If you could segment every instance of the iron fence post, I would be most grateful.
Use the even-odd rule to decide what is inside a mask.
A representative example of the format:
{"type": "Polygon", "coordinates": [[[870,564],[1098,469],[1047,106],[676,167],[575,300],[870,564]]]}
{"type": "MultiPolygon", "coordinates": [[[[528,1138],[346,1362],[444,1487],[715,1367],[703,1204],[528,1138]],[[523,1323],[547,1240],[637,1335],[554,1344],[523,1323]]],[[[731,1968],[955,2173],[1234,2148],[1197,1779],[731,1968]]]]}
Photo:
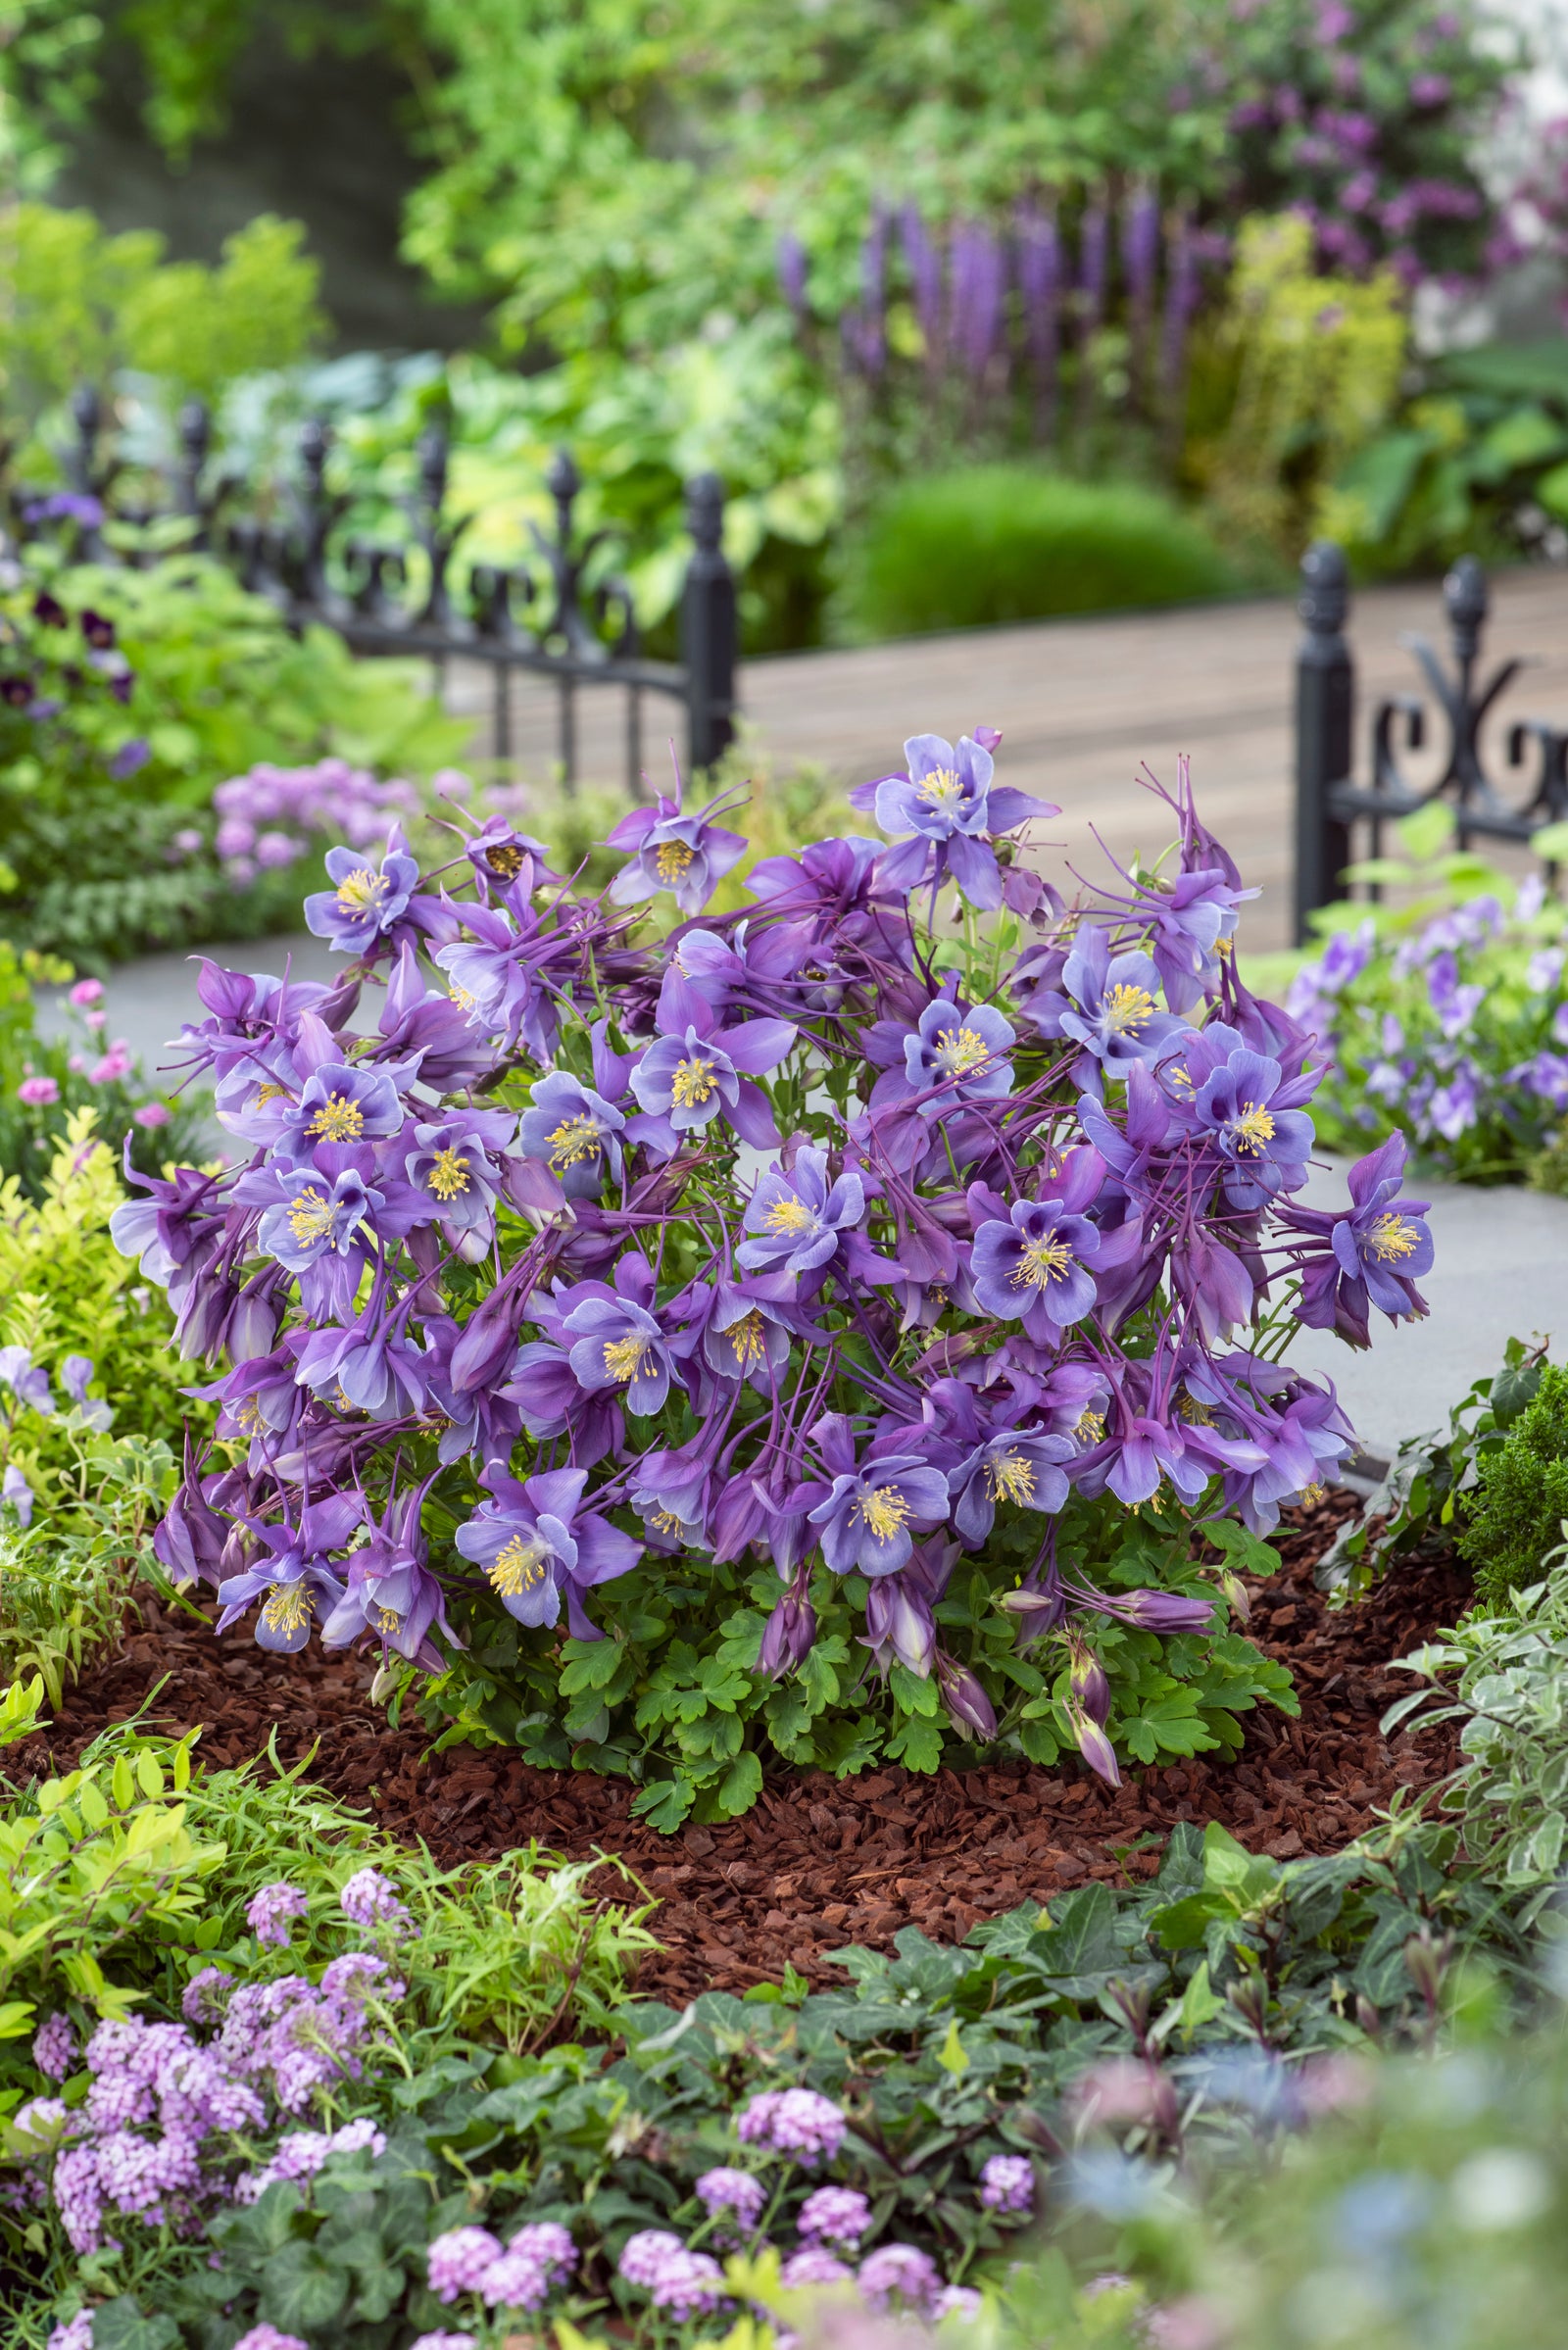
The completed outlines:
{"type": "Polygon", "coordinates": [[[687,486],[687,520],[695,548],[685,577],[681,614],[681,650],[688,680],[688,764],[692,774],[713,765],[733,739],[737,623],[735,579],[722,550],[724,492],[720,477],[710,472],[698,475],[687,486]]]}
{"type": "Polygon", "coordinates": [[[1344,630],[1348,609],[1348,567],[1344,551],[1332,541],[1314,542],[1302,559],[1298,611],[1305,627],[1297,656],[1296,746],[1296,870],[1294,934],[1297,945],[1307,943],[1309,913],[1334,899],[1340,875],[1350,860],[1350,827],[1332,812],[1331,789],[1348,778],[1351,764],[1354,695],[1353,661],[1344,630]]]}

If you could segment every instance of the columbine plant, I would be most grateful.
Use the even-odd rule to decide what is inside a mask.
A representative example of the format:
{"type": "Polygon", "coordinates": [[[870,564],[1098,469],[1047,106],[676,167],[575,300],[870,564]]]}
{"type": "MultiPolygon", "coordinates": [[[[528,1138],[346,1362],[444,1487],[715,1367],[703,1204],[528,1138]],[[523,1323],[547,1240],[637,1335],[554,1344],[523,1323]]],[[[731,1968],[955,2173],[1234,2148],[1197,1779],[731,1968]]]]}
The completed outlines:
{"type": "Polygon", "coordinates": [[[170,1292],[185,1351],[212,1359],[219,1433],[157,1536],[168,1568],[216,1587],[224,1627],[247,1616],[264,1647],[364,1644],[472,1733],[648,1779],[638,1803],[662,1825],[756,1798],[763,1741],[794,1761],[855,1771],[878,1753],[932,1770],[949,1736],[998,1741],[1046,1763],[1074,1742],[1096,1769],[1238,1741],[1235,1710],[1288,1689],[1226,1625],[1225,1590],[1195,1563],[1194,1526],[1266,1567],[1260,1536],[1342,1461],[1353,1439],[1333,1395],[1279,1360],[1298,1317],[1365,1344],[1369,1303],[1399,1319],[1425,1310],[1407,1275],[1428,1242],[1385,1151],[1341,1214],[1299,1211],[1317,1075],[1300,1026],[1246,990],[1233,954],[1241,876],[1196,816],[1185,767],[1165,806],[1179,835],[1163,864],[1068,905],[1019,858],[1020,829],[1056,810],[994,780],[994,732],[956,746],[922,735],[906,746],[906,768],[857,795],[895,841],[832,839],[756,866],[747,914],[701,913],[738,840],[676,797],[618,828],[630,861],[603,897],[577,896],[531,841],[492,816],[448,866],[422,875],[395,827],[382,857],[340,847],[308,917],[349,959],[334,988],[203,968],[205,1018],[180,1040],[246,1158],[239,1168],[144,1180],[116,1236],[170,1292]],[[641,905],[668,892],[687,917],[662,941],[639,930],[641,905]]]}

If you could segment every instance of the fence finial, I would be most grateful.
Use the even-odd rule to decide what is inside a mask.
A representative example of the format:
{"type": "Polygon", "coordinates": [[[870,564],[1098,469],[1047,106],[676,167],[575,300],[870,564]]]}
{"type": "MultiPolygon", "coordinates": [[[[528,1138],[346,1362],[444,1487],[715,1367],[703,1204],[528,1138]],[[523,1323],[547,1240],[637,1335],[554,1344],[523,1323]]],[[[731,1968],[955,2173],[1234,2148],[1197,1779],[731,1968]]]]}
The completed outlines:
{"type": "Polygon", "coordinates": [[[693,772],[711,766],[732,741],[737,645],[736,590],[733,575],[722,548],[724,502],[723,483],[715,473],[704,472],[687,483],[686,512],[694,549],[686,573],[681,610],[681,645],[688,682],[688,759],[693,772]]]}
{"type": "Polygon", "coordinates": [[[1330,809],[1329,791],[1348,777],[1351,761],[1354,682],[1351,656],[1343,631],[1348,611],[1348,570],[1344,551],[1332,541],[1317,541],[1301,561],[1298,611],[1305,627],[1297,656],[1297,810],[1295,941],[1306,944],[1310,910],[1331,901],[1350,857],[1349,829],[1330,809]]]}

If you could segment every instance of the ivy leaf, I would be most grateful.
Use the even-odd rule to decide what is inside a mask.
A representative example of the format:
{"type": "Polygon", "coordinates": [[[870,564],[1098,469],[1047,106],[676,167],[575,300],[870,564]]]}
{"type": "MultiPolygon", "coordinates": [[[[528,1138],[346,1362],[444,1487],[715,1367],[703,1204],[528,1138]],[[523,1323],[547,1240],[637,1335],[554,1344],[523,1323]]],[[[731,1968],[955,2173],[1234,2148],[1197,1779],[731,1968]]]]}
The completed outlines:
{"type": "Polygon", "coordinates": [[[162,2313],[146,2318],[131,2295],[122,2295],[96,2308],[92,2314],[92,2340],[95,2350],[177,2350],[180,2329],[172,2319],[162,2313]]]}
{"type": "Polygon", "coordinates": [[[262,2270],[261,2314],[283,2331],[297,2332],[323,2327],[338,2316],[348,2296],[348,2279],[342,2271],[330,2265],[313,2241],[293,2240],[269,2259],[262,2270]]]}

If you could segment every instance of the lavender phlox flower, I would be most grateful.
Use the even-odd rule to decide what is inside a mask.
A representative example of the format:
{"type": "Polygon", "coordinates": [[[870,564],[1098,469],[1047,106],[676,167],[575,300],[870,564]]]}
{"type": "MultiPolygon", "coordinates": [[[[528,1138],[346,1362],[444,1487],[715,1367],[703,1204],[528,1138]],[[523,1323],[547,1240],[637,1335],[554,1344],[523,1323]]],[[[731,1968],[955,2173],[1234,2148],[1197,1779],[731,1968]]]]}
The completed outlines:
{"type": "Polygon", "coordinates": [[[410,1916],[393,1884],[372,1866],[366,1866],[352,1875],[345,1883],[339,1894],[339,1907],[351,1923],[366,1929],[384,1924],[401,1930],[411,1925],[410,1916]]]}
{"type": "Polygon", "coordinates": [[[755,2175],[730,2168],[717,2168],[703,2174],[696,2181],[695,2192],[710,2219],[729,2216],[747,2232],[756,2228],[768,2199],[764,2182],[755,2175]]]}
{"type": "Polygon", "coordinates": [[[323,861],[333,889],[308,895],[304,903],[305,920],[312,933],[327,940],[336,952],[364,955],[382,938],[394,933],[407,915],[418,877],[418,865],[398,826],[393,826],[384,856],[372,859],[364,850],[341,846],[328,851],[323,861]]]}
{"type": "Polygon", "coordinates": [[[787,2290],[823,2287],[852,2281],[853,2273],[848,2266],[820,2245],[815,2243],[803,2246],[787,2257],[781,2265],[779,2282],[787,2290]]]}
{"type": "Polygon", "coordinates": [[[307,1646],[313,1611],[332,1606],[342,1595],[342,1585],[326,1564],[328,1554],[344,1547],[365,1514],[363,1496],[352,1492],[336,1493],[301,1509],[297,1526],[286,1519],[276,1526],[248,1519],[247,1530],[264,1554],[255,1563],[220,1583],[218,1593],[221,1611],[215,1629],[221,1633],[258,1598],[266,1594],[255,1630],[257,1644],[276,1652],[295,1653],[307,1646]]]}
{"type": "Polygon", "coordinates": [[[376,2158],[386,2150],[386,2136],[368,2117],[346,2125],[334,2131],[302,2130],[286,2133],[278,2142],[271,2160],[260,2169],[243,2176],[235,2182],[234,2197],[241,2204],[257,2202],[269,2186],[281,2180],[297,2180],[317,2177],[332,2156],[366,2152],[376,2158]]]}
{"type": "Polygon", "coordinates": [[[505,2250],[484,2272],[477,2289],[488,2306],[536,2311],[575,2268],[578,2254],[568,2229],[558,2221],[529,2223],[513,2234],[505,2250]]]}
{"type": "Polygon", "coordinates": [[[979,2200],[985,2208],[1003,2214],[1019,2215],[1028,2213],[1033,2207],[1035,2191],[1034,2168],[1027,2156],[1000,2155],[989,2158],[982,2167],[979,2200]]]}
{"type": "Polygon", "coordinates": [[[619,820],[607,837],[607,847],[629,853],[629,861],[611,884],[609,897],[616,905],[639,904],[667,889],[683,915],[690,919],[700,913],[716,885],[747,851],[746,837],[714,824],[713,816],[745,803],[749,792],[717,795],[689,815],[683,808],[683,784],[678,777],[674,799],[661,795],[653,805],[636,808],[619,820]]]}
{"type": "Polygon", "coordinates": [[[48,2079],[58,2082],[65,2080],[76,2067],[79,2051],[76,2030],[67,2015],[57,2010],[52,2012],[34,2034],[31,2052],[33,2066],[48,2079]]]}
{"type": "Polygon", "coordinates": [[[31,1486],[19,1464],[8,1463],[0,1480],[0,1502],[13,1510],[21,1527],[24,1529],[30,1525],[34,1498],[31,1486]]]}
{"type": "Polygon", "coordinates": [[[471,2333],[461,2329],[442,2328],[416,2336],[410,2350],[478,2350],[477,2337],[471,2333]]]}
{"type": "Polygon", "coordinates": [[[983,2296],[976,2288],[954,2284],[943,2285],[930,2303],[929,2314],[931,2323],[939,2326],[951,2318],[966,2327],[973,2325],[980,2319],[984,2307],[983,2296]]]}
{"type": "Polygon", "coordinates": [[[262,1886],[246,1906],[246,1918],[260,1944],[286,1948],[290,1939],[289,1921],[305,1917],[308,1912],[308,1900],[304,1891],[282,1880],[262,1886]]]}
{"type": "Polygon", "coordinates": [[[683,2248],[678,2255],[670,2258],[659,2271],[648,2289],[654,2308],[668,2312],[675,2323],[715,2312],[725,2303],[723,2270],[711,2255],[683,2248]]]}
{"type": "Polygon", "coordinates": [[[91,2309],[83,2309],[71,2319],[54,2326],[48,2337],[47,2350],[93,2350],[93,2315],[91,2309]]]}
{"type": "Polygon", "coordinates": [[[736,2119],[736,2132],[742,2143],[757,2145],[809,2167],[834,2157],[841,2147],[847,2127],[843,2112],[828,2098],[800,2086],[784,2090],[764,2091],[752,2097],[736,2119]]]}
{"type": "Polygon", "coordinates": [[[1452,1039],[1467,1031],[1486,994],[1485,988],[1478,983],[1460,985],[1457,960],[1453,953],[1446,949],[1435,956],[1428,969],[1427,984],[1429,1000],[1444,1036],[1452,1039]]]}
{"type": "MultiPolygon", "coordinates": [[[[726,1029],[718,1027],[710,1007],[692,991],[688,1007],[691,1014],[682,1036],[660,1036],[641,1055],[631,1075],[631,1089],[659,1140],[672,1151],[680,1135],[702,1131],[714,1117],[724,1116],[744,1141],[758,1148],[777,1147],[779,1138],[767,1098],[753,1080],[777,1066],[794,1047],[799,1032],[793,1023],[764,1017],[726,1029]]],[[[637,1133],[645,1121],[634,1121],[632,1132],[637,1133]]]]}
{"type": "Polygon", "coordinates": [[[1033,818],[1055,816],[1060,809],[1011,787],[994,787],[992,753],[971,736],[961,737],[956,747],[932,734],[908,739],[905,745],[906,770],[857,788],[850,796],[854,807],[873,807],[878,824],[901,842],[881,858],[881,877],[885,887],[912,892],[933,867],[939,880],[950,873],[964,897],[979,910],[994,910],[1002,905],[1002,874],[985,836],[1005,832],[1033,818]]]}
{"type": "Polygon", "coordinates": [[[935,1526],[946,1522],[949,1507],[947,1478],[941,1470],[927,1466],[916,1453],[855,1461],[853,1441],[841,1423],[819,1423],[813,1434],[834,1478],[828,1495],[807,1514],[819,1529],[823,1557],[832,1572],[843,1574],[858,1571],[872,1578],[895,1573],[908,1562],[913,1546],[910,1525],[935,1526]]]}
{"type": "Polygon", "coordinates": [[[270,2322],[264,2321],[246,2331],[234,2343],[233,2350],[310,2350],[310,2345],[301,2337],[278,2328],[270,2322]]]}
{"type": "Polygon", "coordinates": [[[871,2228],[872,2216],[869,2200],[858,2190],[837,2185],[825,2185],[810,2192],[797,2214],[796,2226],[803,2240],[833,2243],[853,2250],[871,2228]]]}
{"type": "Polygon", "coordinates": [[[1020,1320],[1034,1343],[1049,1346],[1059,1343],[1061,1333],[1092,1310],[1096,1295],[1092,1264],[1101,1248],[1101,1233],[1085,1215],[1070,1210],[1058,1199],[1013,1201],[1005,1221],[994,1217],[978,1224],[969,1267],[979,1310],[1003,1320],[1020,1320]]]}
{"type": "Polygon", "coordinates": [[[1451,1144],[1459,1141],[1478,1121],[1481,1094],[1480,1073],[1472,1062],[1464,1061],[1453,1071],[1446,1085],[1434,1089],[1425,1106],[1425,1120],[1428,1129],[1451,1144]]]}
{"type": "Polygon", "coordinates": [[[893,2241],[882,2244],[862,2260],[856,2275],[859,2290],[874,2309],[883,2310],[898,2304],[926,2313],[942,2288],[941,2277],[929,2255],[913,2246],[893,2241]]]}
{"type": "Polygon", "coordinates": [[[544,1472],[519,1483],[497,1461],[490,1462],[479,1479],[493,1496],[455,1533],[456,1548],[481,1567],[507,1611],[525,1625],[551,1625],[558,1621],[564,1594],[572,1638],[593,1639],[600,1635],[582,1610],[581,1592],[629,1570],[641,1554],[641,1545],[597,1515],[580,1511],[587,1471],[567,1469],[544,1472]]]}
{"type": "Polygon", "coordinates": [[[1006,1428],[989,1437],[948,1474],[954,1527],[967,1548],[980,1548],[992,1532],[999,1500],[1051,1514],[1062,1509],[1068,1494],[1068,1480],[1060,1464],[1073,1458],[1077,1449],[1071,1438],[1033,1427],[1006,1428]]]}
{"type": "Polygon", "coordinates": [[[477,2292],[486,2270],[502,2255],[502,2243],[487,2229],[477,2226],[464,2226],[433,2238],[426,2248],[427,2280],[431,2290],[442,2303],[450,2304],[466,2293],[477,2292]]]}
{"type": "Polygon", "coordinates": [[[528,1156],[543,1160],[570,1199],[596,1198],[604,1183],[606,1163],[616,1181],[622,1176],[622,1138],[627,1120],[608,1100],[567,1072],[559,1070],[533,1081],[530,1105],[518,1124],[518,1146],[528,1156]]]}
{"type": "Polygon", "coordinates": [[[843,1234],[860,1223],[866,1205],[861,1178],[852,1169],[832,1179],[828,1151],[809,1147],[800,1150],[787,1173],[776,1164],[760,1177],[743,1213],[742,1228],[747,1237],[736,1247],[736,1262],[746,1271],[778,1270],[794,1275],[806,1274],[827,1264],[840,1249],[843,1234]]]}
{"type": "Polygon", "coordinates": [[[432,1121],[417,1121],[413,1128],[413,1147],[402,1159],[408,1181],[449,1236],[487,1236],[493,1231],[495,1203],[504,1173],[496,1159],[513,1146],[518,1124],[513,1112],[461,1108],[432,1121]]]}
{"type": "Polygon", "coordinates": [[[1546,948],[1536,951],[1528,959],[1525,969],[1526,987],[1534,994],[1545,994],[1555,989],[1562,974],[1565,958],[1564,949],[1559,948],[1546,948]]]}
{"type": "Polygon", "coordinates": [[[641,2229],[628,2237],[616,2261],[617,2273],[629,2283],[645,2289],[650,2288],[670,2262],[685,2257],[686,2247],[681,2237],[671,2231],[662,2229],[641,2229]]]}
{"type": "Polygon", "coordinates": [[[46,1368],[33,1362],[30,1350],[20,1345],[10,1345],[0,1348],[0,1388],[7,1390],[15,1396],[18,1408],[29,1409],[45,1417],[53,1415],[56,1408],[46,1368]]]}
{"type": "Polygon", "coordinates": [[[187,1985],[181,1999],[181,2014],[191,2024],[217,2021],[221,2016],[225,1994],[235,1980],[228,1971],[214,1964],[199,1969],[187,1985]]]}

